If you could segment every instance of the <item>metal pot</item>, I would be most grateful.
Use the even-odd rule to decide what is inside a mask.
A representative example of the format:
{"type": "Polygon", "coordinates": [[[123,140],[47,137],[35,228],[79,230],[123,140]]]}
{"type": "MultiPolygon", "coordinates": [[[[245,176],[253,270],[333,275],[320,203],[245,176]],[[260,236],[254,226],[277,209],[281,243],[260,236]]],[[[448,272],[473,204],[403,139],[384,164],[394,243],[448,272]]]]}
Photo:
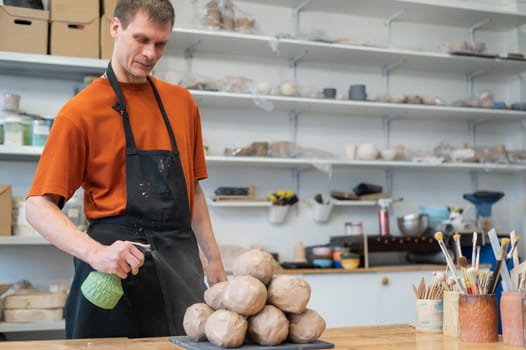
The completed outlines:
{"type": "Polygon", "coordinates": [[[429,218],[427,214],[418,213],[420,214],[410,214],[397,218],[398,227],[403,236],[408,236],[415,237],[424,235],[428,231],[429,227],[429,218]]]}

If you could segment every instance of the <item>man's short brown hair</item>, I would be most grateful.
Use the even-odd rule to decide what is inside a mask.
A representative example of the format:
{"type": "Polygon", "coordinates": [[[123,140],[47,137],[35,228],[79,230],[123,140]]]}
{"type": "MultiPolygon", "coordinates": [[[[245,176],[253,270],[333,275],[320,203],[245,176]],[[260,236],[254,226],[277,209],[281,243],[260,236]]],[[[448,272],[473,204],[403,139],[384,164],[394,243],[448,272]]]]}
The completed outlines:
{"type": "Polygon", "coordinates": [[[175,19],[175,12],[170,0],[118,0],[113,16],[118,18],[122,24],[123,28],[125,29],[139,11],[143,11],[148,14],[149,20],[156,23],[169,24],[173,26],[175,19]]]}

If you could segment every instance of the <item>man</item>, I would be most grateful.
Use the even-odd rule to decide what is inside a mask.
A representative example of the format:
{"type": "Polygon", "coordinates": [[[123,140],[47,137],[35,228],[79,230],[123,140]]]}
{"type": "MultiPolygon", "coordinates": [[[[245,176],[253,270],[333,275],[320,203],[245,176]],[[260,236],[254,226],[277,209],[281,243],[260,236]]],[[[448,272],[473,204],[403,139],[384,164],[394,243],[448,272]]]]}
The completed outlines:
{"type": "Polygon", "coordinates": [[[111,24],[111,33],[114,40],[114,51],[106,73],[64,105],[56,118],[27,197],[26,214],[28,221],[48,240],[60,249],[74,256],[75,274],[65,312],[67,338],[107,337],[145,337],[183,334],[182,320],[186,307],[202,300],[206,288],[197,246],[201,247],[208,260],[207,276],[209,285],[226,280],[203,192],[197,180],[207,177],[198,108],[188,91],[151,77],[150,73],[165,51],[174,22],[174,10],[169,0],[119,0],[111,24]],[[93,305],[81,294],[80,286],[92,270],[118,275],[122,280],[124,295],[113,310],[105,310],[93,305]],[[87,234],[77,229],[60,210],[79,186],[83,186],[85,211],[90,224],[87,234]],[[142,247],[151,247],[151,252],[143,253],[142,247]]]}

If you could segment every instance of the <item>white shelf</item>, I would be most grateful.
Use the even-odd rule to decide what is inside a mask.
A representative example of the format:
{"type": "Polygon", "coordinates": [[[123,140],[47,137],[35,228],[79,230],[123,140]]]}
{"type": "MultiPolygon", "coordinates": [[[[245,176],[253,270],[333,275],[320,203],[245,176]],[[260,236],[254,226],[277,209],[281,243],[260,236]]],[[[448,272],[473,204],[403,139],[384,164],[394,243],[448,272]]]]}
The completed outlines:
{"type": "Polygon", "coordinates": [[[43,147],[30,146],[20,146],[4,145],[0,145],[0,159],[5,160],[35,160],[39,159],[43,149],[43,147]]]}
{"type": "MultiPolygon", "coordinates": [[[[457,1],[458,5],[442,5],[439,1],[397,0],[355,0],[351,2],[347,0],[312,0],[304,7],[303,11],[327,12],[386,19],[404,8],[406,12],[397,20],[402,21],[435,24],[468,28],[487,19],[491,21],[482,28],[487,29],[501,31],[513,29],[526,22],[526,16],[515,12],[500,10],[494,6],[474,5],[457,1]]],[[[293,8],[299,5],[303,1],[297,0],[240,0],[240,1],[272,6],[279,6],[293,8]]]]}
{"type": "Polygon", "coordinates": [[[81,81],[86,76],[102,74],[107,66],[109,60],[59,56],[34,54],[0,51],[0,73],[5,74],[23,76],[40,77],[58,79],[73,79],[81,81]]]}
{"type": "MultiPolygon", "coordinates": [[[[363,168],[367,167],[391,169],[437,169],[450,170],[471,171],[487,173],[518,173],[526,171],[526,165],[506,164],[459,163],[443,163],[439,164],[429,163],[421,163],[409,161],[385,161],[381,160],[365,161],[356,160],[352,161],[329,159],[309,159],[256,157],[206,156],[207,166],[225,167],[240,166],[297,169],[307,169],[316,168],[320,169],[337,168],[351,168],[358,167],[363,168]]],[[[4,146],[0,145],[0,160],[37,160],[41,154],[42,148],[38,147],[23,146],[19,147],[4,146]]],[[[0,235],[0,243],[2,238],[0,235]]]]}
{"type": "Polygon", "coordinates": [[[209,198],[207,198],[208,205],[212,207],[269,207],[273,204],[269,201],[245,201],[247,200],[239,201],[233,200],[215,201],[209,198]]]}
{"type": "Polygon", "coordinates": [[[255,95],[235,93],[216,92],[197,90],[190,90],[200,108],[257,108],[254,101],[257,97],[273,103],[274,110],[283,111],[295,111],[301,113],[336,114],[381,118],[387,116],[393,118],[430,119],[448,119],[472,121],[493,119],[505,121],[520,120],[526,119],[526,112],[522,111],[478,108],[473,108],[446,106],[392,103],[386,103],[363,101],[333,100],[310,98],[263,95],[255,95]]]}
{"type": "Polygon", "coordinates": [[[357,200],[341,200],[331,199],[331,203],[332,202],[334,206],[343,207],[370,207],[377,206],[378,202],[377,201],[357,200]]]}
{"type": "Polygon", "coordinates": [[[377,67],[379,71],[386,66],[403,62],[403,68],[420,71],[465,74],[477,72],[488,69],[488,75],[511,75],[520,73],[526,70],[526,61],[507,60],[453,55],[439,52],[426,52],[389,48],[353,45],[335,44],[310,41],[287,39],[278,39],[267,36],[242,34],[233,32],[201,30],[197,29],[177,28],[173,31],[172,51],[182,56],[187,48],[192,48],[197,56],[200,52],[209,53],[228,53],[229,55],[265,58],[282,58],[283,60],[303,54],[302,62],[308,61],[361,66],[377,67]]]}
{"type": "Polygon", "coordinates": [[[5,245],[52,245],[46,240],[40,236],[0,236],[0,246],[5,245]]]}
{"type": "Polygon", "coordinates": [[[0,322],[0,333],[9,332],[23,332],[42,331],[65,330],[65,321],[58,321],[56,322],[48,322],[20,323],[16,323],[0,322]]]}
{"type": "Polygon", "coordinates": [[[408,161],[385,161],[381,160],[363,161],[358,160],[354,161],[319,159],[302,159],[280,158],[244,157],[207,156],[207,164],[211,166],[256,166],[274,168],[308,169],[309,168],[327,169],[334,168],[370,168],[393,169],[410,169],[460,171],[471,171],[485,173],[518,173],[526,171],[526,165],[489,164],[473,163],[443,163],[439,164],[429,163],[423,163],[408,161]]]}

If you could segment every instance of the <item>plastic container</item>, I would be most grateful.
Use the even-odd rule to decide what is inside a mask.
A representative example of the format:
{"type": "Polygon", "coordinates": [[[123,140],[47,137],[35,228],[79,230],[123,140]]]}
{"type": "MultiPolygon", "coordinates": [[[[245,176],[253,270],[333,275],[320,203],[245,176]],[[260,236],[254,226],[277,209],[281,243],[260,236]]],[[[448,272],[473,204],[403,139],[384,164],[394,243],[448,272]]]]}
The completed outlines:
{"type": "Polygon", "coordinates": [[[37,120],[33,120],[31,124],[31,145],[36,146],[44,146],[47,140],[49,134],[50,128],[50,120],[40,119],[37,120]]]}
{"type": "Polygon", "coordinates": [[[0,118],[0,145],[3,145],[4,143],[4,122],[3,118],[0,118]]]}
{"type": "Polygon", "coordinates": [[[5,145],[22,146],[23,144],[24,136],[23,125],[23,121],[21,117],[17,116],[10,116],[4,119],[4,139],[3,141],[5,145]]]}

